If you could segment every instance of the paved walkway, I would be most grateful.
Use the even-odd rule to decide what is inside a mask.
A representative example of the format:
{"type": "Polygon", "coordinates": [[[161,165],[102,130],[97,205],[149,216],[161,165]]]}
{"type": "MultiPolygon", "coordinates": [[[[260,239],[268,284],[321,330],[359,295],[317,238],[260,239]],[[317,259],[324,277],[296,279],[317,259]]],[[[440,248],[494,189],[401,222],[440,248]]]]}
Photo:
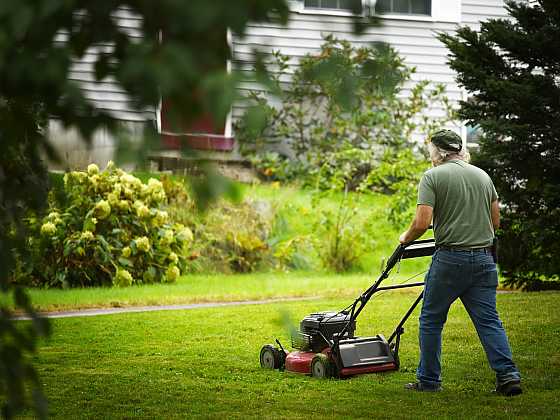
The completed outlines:
{"type": "MultiPolygon", "coordinates": [[[[178,310],[186,310],[221,307],[247,305],[259,305],[283,302],[301,301],[308,300],[319,299],[319,297],[299,297],[295,298],[285,298],[262,300],[221,302],[190,304],[167,305],[145,306],[118,307],[114,308],[90,309],[68,311],[46,312],[40,314],[47,318],[58,318],[81,317],[107,315],[113,314],[146,312],[178,310]]],[[[17,316],[12,319],[19,320],[31,320],[26,316],[17,316]]]]}
{"type": "MultiPolygon", "coordinates": [[[[312,297],[279,298],[275,299],[242,301],[218,302],[191,304],[164,305],[144,306],[117,307],[113,308],[91,309],[76,310],[70,311],[62,311],[44,312],[40,314],[47,318],[59,318],[82,317],[106,315],[125,313],[133,313],[158,311],[187,310],[246,305],[259,305],[283,302],[302,301],[319,299],[320,297],[312,297]]],[[[29,316],[16,316],[12,319],[19,320],[30,320],[29,316]]],[[[508,293],[515,293],[515,291],[497,290],[497,294],[508,293]]]]}

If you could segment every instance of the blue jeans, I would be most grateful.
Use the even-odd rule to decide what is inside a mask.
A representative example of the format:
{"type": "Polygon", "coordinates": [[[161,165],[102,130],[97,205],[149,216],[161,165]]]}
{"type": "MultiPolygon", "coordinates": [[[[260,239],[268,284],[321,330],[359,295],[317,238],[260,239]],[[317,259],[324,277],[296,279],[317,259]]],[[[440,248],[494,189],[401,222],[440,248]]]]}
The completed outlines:
{"type": "Polygon", "coordinates": [[[423,300],[419,323],[419,336],[421,355],[416,378],[425,387],[439,387],[441,383],[441,336],[450,306],[456,299],[460,298],[476,329],[492,369],[496,372],[497,384],[520,379],[520,374],[514,363],[506,334],[496,309],[496,288],[498,284],[497,269],[490,252],[484,250],[462,251],[439,249],[434,253],[428,274],[426,275],[423,300]]]}

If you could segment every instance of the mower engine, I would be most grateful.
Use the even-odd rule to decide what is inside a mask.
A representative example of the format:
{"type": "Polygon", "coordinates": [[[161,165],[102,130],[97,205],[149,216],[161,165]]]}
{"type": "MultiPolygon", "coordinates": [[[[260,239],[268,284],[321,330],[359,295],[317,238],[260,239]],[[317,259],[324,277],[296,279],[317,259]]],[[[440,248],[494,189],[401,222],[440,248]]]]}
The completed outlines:
{"type": "Polygon", "coordinates": [[[313,313],[305,317],[300,324],[300,330],[292,335],[292,347],[304,351],[311,351],[318,353],[323,351],[343,329],[349,323],[343,338],[353,338],[356,324],[355,321],[351,321],[349,313],[328,311],[323,312],[313,313]]]}

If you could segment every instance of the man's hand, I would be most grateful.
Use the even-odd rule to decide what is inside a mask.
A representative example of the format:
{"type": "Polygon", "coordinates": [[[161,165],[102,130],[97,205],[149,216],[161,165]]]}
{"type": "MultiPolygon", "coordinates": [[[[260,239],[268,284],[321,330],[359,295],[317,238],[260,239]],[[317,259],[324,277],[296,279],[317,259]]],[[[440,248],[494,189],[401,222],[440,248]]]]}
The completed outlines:
{"type": "Polygon", "coordinates": [[[433,210],[431,206],[421,204],[417,206],[415,217],[412,222],[411,225],[407,231],[400,235],[399,240],[400,244],[405,244],[411,242],[416,239],[422,236],[429,227],[432,221],[433,210]]]}

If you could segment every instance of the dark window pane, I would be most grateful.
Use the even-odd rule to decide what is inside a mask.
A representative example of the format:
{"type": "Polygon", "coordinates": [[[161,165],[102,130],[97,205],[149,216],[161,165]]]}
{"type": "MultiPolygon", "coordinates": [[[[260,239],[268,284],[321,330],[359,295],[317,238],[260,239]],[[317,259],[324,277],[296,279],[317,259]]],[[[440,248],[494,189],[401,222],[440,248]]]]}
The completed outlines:
{"type": "Polygon", "coordinates": [[[361,0],[339,0],[339,5],[340,9],[348,10],[352,11],[356,13],[361,13],[361,8],[362,4],[361,0]]]}
{"type": "Polygon", "coordinates": [[[399,13],[406,14],[410,13],[409,9],[409,5],[410,1],[408,0],[394,0],[394,4],[393,5],[394,7],[392,11],[394,13],[399,13]]]}
{"type": "Polygon", "coordinates": [[[338,1],[336,0],[322,0],[321,3],[321,7],[324,8],[330,8],[334,9],[338,8],[338,1]]]}
{"type": "Polygon", "coordinates": [[[378,0],[375,7],[377,13],[390,13],[391,11],[391,0],[378,0]]]}
{"type": "Polygon", "coordinates": [[[429,15],[431,14],[431,10],[430,9],[431,1],[429,0],[412,0],[412,13],[414,14],[418,14],[429,15]]]}
{"type": "Polygon", "coordinates": [[[319,7],[319,0],[305,0],[304,3],[304,7],[319,7]]]}

